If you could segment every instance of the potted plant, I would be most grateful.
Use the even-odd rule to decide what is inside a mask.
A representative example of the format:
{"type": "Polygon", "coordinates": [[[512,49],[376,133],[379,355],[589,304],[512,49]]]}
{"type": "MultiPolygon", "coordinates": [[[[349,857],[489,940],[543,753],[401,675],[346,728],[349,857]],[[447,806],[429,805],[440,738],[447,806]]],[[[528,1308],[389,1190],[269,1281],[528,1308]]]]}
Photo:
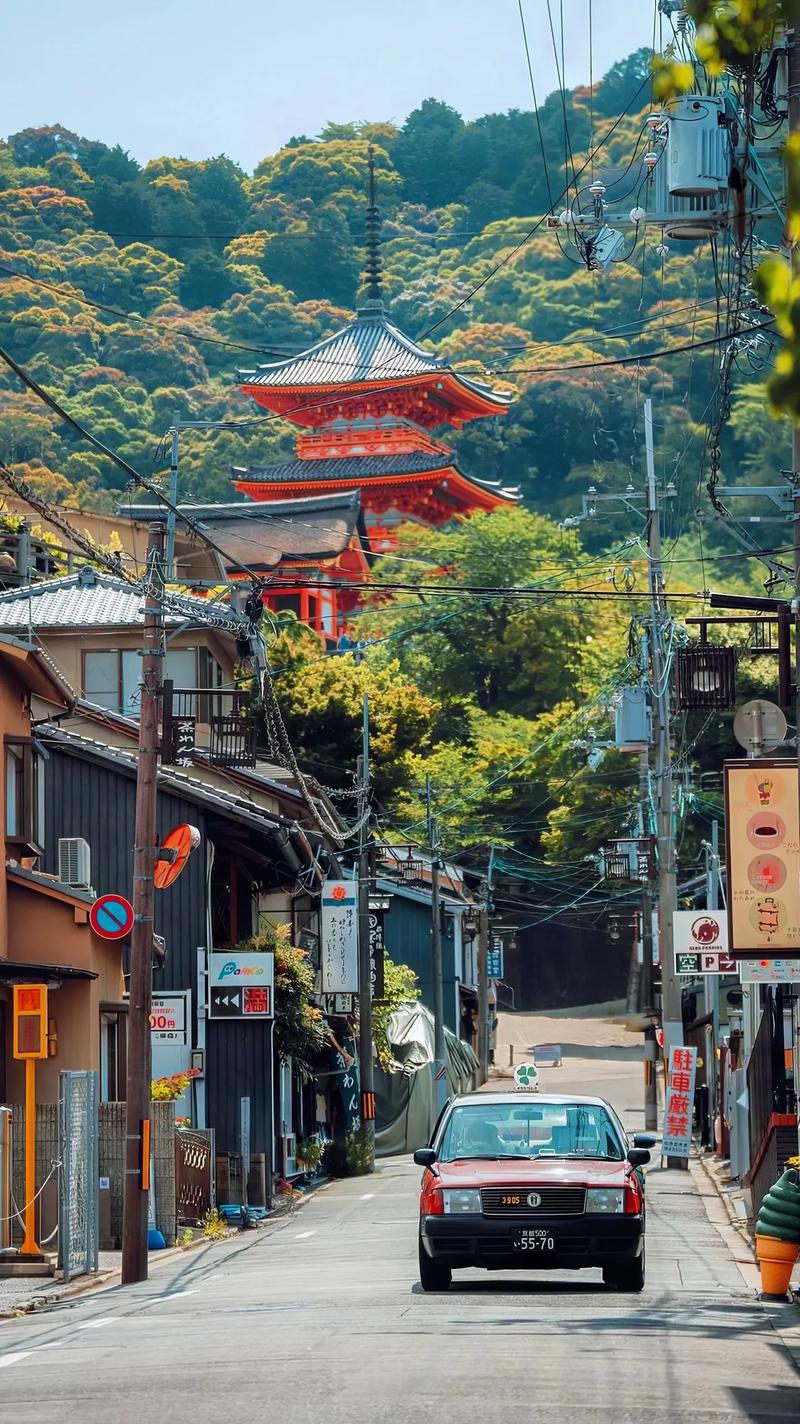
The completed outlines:
{"type": "Polygon", "coordinates": [[[762,1291],[765,1295],[785,1298],[794,1266],[800,1251],[800,1156],[790,1159],[781,1177],[767,1193],[762,1202],[756,1223],[756,1252],[761,1272],[762,1291]]]}
{"type": "Polygon", "coordinates": [[[317,1173],[322,1159],[323,1148],[318,1139],[313,1138],[298,1144],[296,1155],[298,1163],[309,1176],[317,1173]]]}

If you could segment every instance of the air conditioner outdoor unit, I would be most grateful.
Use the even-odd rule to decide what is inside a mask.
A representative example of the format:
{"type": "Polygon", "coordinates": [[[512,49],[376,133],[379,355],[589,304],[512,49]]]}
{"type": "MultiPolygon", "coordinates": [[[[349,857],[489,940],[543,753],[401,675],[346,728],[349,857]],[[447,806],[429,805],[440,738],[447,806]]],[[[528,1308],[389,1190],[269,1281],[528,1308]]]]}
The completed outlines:
{"type": "Polygon", "coordinates": [[[58,839],[58,856],[59,878],[62,883],[86,890],[91,889],[91,849],[87,841],[80,837],[63,837],[58,839]]]}

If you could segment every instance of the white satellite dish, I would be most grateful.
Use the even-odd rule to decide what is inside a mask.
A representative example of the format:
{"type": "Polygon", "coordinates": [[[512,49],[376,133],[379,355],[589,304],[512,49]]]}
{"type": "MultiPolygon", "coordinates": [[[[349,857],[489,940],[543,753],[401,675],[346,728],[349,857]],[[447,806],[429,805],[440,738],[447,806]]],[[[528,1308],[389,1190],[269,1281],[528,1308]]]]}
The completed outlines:
{"type": "Polygon", "coordinates": [[[777,705],[762,699],[755,699],[745,703],[738,711],[734,719],[733,730],[737,741],[751,756],[756,757],[775,748],[784,741],[787,730],[786,717],[777,705]]]}

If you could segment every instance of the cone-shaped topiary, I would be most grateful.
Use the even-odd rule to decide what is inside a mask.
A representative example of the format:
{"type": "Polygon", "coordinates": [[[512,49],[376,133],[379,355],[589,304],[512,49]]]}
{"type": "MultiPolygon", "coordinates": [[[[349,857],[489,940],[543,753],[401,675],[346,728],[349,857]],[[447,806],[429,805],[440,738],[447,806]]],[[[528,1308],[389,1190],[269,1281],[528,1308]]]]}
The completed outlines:
{"type": "Polygon", "coordinates": [[[791,1168],[786,1170],[778,1181],[764,1197],[756,1225],[756,1231],[759,1235],[772,1237],[785,1242],[800,1243],[800,1172],[791,1168]]]}

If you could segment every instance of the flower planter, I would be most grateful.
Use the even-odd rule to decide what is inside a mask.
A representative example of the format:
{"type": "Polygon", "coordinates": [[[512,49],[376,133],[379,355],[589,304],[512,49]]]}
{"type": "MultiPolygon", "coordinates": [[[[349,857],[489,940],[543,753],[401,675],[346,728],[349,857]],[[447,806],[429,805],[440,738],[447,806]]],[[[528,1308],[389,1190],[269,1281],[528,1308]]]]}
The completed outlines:
{"type": "Polygon", "coordinates": [[[800,1254],[800,1175],[796,1168],[788,1168],[764,1197],[756,1224],[756,1252],[761,1272],[762,1290],[765,1295],[785,1298],[789,1288],[793,1268],[800,1254]]]}
{"type": "Polygon", "coordinates": [[[800,1251],[800,1244],[756,1233],[756,1252],[760,1267],[762,1291],[765,1295],[785,1297],[789,1289],[792,1273],[800,1251]]]}

